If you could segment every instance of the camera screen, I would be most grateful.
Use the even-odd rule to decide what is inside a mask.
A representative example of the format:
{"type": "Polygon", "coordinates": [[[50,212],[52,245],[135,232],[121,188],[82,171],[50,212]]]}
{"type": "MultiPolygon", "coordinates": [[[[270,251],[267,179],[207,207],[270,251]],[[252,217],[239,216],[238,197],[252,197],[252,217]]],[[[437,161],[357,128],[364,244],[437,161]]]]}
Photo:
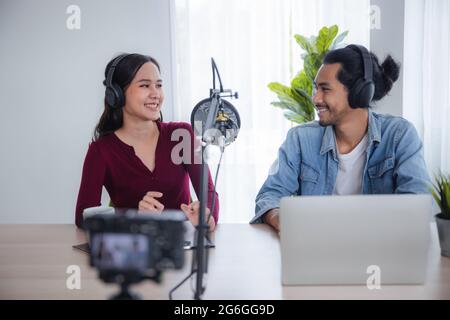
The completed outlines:
{"type": "Polygon", "coordinates": [[[118,233],[96,233],[91,240],[91,257],[94,266],[101,270],[136,270],[143,271],[149,267],[149,240],[147,236],[140,234],[118,233]]]}

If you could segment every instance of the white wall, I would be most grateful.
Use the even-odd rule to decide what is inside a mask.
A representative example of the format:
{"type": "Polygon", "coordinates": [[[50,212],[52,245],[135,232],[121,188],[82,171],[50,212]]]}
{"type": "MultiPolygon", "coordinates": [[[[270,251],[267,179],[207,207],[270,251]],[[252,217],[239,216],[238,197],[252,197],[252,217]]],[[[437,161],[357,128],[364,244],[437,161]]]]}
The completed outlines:
{"type": "Polygon", "coordinates": [[[96,123],[102,111],[104,70],[107,62],[119,52],[136,52],[153,55],[160,63],[166,91],[166,98],[163,112],[166,119],[172,119],[172,77],[169,0],[97,0],[93,1],[85,0],[1,0],[0,5],[0,149],[0,223],[74,223],[74,211],[84,157],[96,123]],[[81,30],[70,30],[66,29],[67,6],[77,4],[81,10],[81,30]]]}
{"type": "Polygon", "coordinates": [[[424,83],[423,78],[424,28],[424,20],[425,2],[422,0],[409,0],[405,2],[405,27],[404,50],[404,79],[403,90],[408,93],[404,95],[404,104],[403,113],[404,117],[413,123],[422,139],[424,138],[424,116],[422,104],[423,102],[423,93],[424,83]]]}
{"type": "Polygon", "coordinates": [[[401,66],[399,79],[395,83],[390,93],[377,103],[374,111],[380,113],[385,113],[399,116],[403,116],[403,72],[404,18],[404,14],[405,0],[371,0],[371,6],[376,6],[379,8],[380,28],[373,28],[371,31],[370,49],[377,55],[381,64],[387,54],[391,54],[394,59],[399,62],[401,66]]]}

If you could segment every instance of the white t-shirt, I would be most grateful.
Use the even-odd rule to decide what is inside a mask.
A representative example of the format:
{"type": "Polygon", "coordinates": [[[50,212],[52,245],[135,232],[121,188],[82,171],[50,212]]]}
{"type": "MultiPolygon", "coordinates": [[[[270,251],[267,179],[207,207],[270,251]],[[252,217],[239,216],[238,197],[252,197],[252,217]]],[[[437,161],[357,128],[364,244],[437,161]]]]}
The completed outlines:
{"type": "Polygon", "coordinates": [[[348,154],[340,154],[338,150],[338,157],[339,163],[336,181],[333,192],[333,195],[337,195],[362,194],[362,184],[363,172],[366,159],[366,152],[368,144],[368,138],[367,133],[357,146],[348,154]]]}

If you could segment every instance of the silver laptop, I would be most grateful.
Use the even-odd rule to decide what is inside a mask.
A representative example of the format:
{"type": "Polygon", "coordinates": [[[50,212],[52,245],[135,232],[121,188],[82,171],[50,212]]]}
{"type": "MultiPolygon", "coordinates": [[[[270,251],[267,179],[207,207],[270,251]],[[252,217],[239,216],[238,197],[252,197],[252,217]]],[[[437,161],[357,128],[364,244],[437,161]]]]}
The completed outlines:
{"type": "Polygon", "coordinates": [[[430,216],[432,200],[430,195],[409,195],[361,195],[339,196],[303,196],[282,198],[280,205],[280,231],[282,266],[282,285],[367,284],[370,276],[377,276],[380,284],[424,284],[428,254],[430,231],[430,216]]]}

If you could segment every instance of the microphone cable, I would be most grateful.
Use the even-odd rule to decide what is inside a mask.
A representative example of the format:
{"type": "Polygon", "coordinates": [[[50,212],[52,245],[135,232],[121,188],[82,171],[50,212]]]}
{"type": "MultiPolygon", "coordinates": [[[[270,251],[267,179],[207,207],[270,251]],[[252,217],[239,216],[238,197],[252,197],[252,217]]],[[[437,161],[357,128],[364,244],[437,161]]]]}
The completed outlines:
{"type": "Polygon", "coordinates": [[[213,79],[213,89],[215,89],[216,88],[215,83],[215,72],[216,72],[218,77],[220,89],[220,92],[224,92],[223,87],[219,71],[213,58],[211,58],[212,73],[213,79]]]}

